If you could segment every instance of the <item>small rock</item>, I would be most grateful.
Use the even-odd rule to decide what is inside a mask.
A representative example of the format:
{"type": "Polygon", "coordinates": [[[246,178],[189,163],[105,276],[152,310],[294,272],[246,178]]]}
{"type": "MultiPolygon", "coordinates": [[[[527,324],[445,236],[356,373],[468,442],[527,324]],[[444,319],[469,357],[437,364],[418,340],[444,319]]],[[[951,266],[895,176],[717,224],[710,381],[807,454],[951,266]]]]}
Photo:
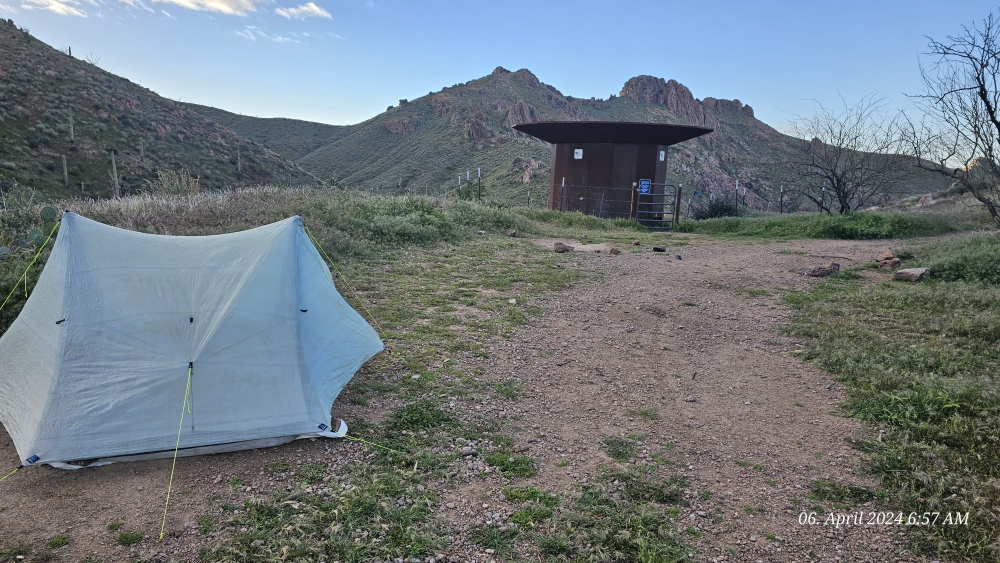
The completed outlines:
{"type": "Polygon", "coordinates": [[[493,549],[486,549],[485,552],[486,553],[491,555],[495,553],[495,550],[493,549]]]}
{"type": "Polygon", "coordinates": [[[517,453],[522,453],[527,452],[531,449],[530,448],[529,446],[521,446],[515,449],[516,454],[517,453]]]}
{"type": "Polygon", "coordinates": [[[258,540],[254,540],[251,544],[252,547],[260,547],[264,545],[264,541],[259,539],[258,540]]]}
{"type": "Polygon", "coordinates": [[[613,247],[611,248],[610,248],[608,252],[613,255],[618,255],[622,252],[618,249],[613,247]]]}
{"type": "Polygon", "coordinates": [[[704,511],[696,511],[697,515],[703,517],[707,517],[707,513],[704,511]]]}
{"type": "Polygon", "coordinates": [[[666,252],[666,248],[664,247],[655,246],[651,249],[655,252],[666,252]]]}
{"type": "Polygon", "coordinates": [[[517,231],[515,229],[511,229],[506,231],[506,236],[509,237],[516,237],[517,233],[517,231]]]}
{"type": "Polygon", "coordinates": [[[696,398],[692,395],[690,395],[683,399],[686,402],[696,402],[696,398]]]}
{"type": "Polygon", "coordinates": [[[640,246],[641,244],[642,243],[638,240],[634,240],[632,244],[634,246],[640,246]]]}
{"type": "Polygon", "coordinates": [[[894,277],[898,280],[917,281],[930,277],[930,268],[908,268],[897,270],[894,277]]]}
{"type": "Polygon", "coordinates": [[[823,277],[838,273],[840,270],[840,265],[834,262],[830,262],[825,265],[812,268],[805,273],[806,276],[817,277],[823,277]]]}
{"type": "Polygon", "coordinates": [[[757,541],[755,536],[750,536],[749,540],[752,542],[756,542],[757,541]]]}
{"type": "Polygon", "coordinates": [[[455,503],[450,502],[446,504],[446,507],[450,509],[454,509],[456,507],[455,503]]]}
{"type": "Polygon", "coordinates": [[[419,374],[413,374],[411,377],[412,380],[417,380],[421,378],[421,375],[419,374]]]}
{"type": "Polygon", "coordinates": [[[901,259],[894,257],[880,261],[879,262],[879,269],[886,269],[898,267],[901,263],[901,259]]]}
{"type": "Polygon", "coordinates": [[[481,230],[479,230],[478,232],[477,230],[477,235],[482,236],[486,235],[486,232],[481,230]]]}
{"type": "Polygon", "coordinates": [[[509,304],[516,305],[517,301],[515,298],[512,298],[508,300],[508,302],[509,304]]]}
{"type": "Polygon", "coordinates": [[[891,251],[886,251],[879,253],[876,257],[875,262],[882,262],[886,260],[890,260],[896,258],[895,254],[891,251]]]}
{"type": "Polygon", "coordinates": [[[461,455],[464,457],[474,457],[478,456],[478,451],[474,448],[470,446],[466,446],[461,449],[461,455]]]}
{"type": "Polygon", "coordinates": [[[573,251],[573,247],[566,245],[561,242],[556,242],[554,245],[554,251],[557,253],[564,253],[573,251]]]}
{"type": "Polygon", "coordinates": [[[681,259],[682,261],[682,256],[678,254],[677,256],[676,254],[676,259],[680,261],[681,259]]]}

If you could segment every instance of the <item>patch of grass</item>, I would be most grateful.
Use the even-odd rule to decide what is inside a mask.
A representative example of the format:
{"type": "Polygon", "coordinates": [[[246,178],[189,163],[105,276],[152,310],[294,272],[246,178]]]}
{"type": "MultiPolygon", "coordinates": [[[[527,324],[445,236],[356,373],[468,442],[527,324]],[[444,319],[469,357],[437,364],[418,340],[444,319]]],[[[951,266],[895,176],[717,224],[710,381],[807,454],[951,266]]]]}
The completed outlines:
{"type": "Polygon", "coordinates": [[[570,465],[570,461],[563,459],[557,461],[553,464],[557,467],[566,467],[570,465]]]}
{"type": "Polygon", "coordinates": [[[63,547],[69,544],[70,540],[69,536],[63,535],[57,535],[52,538],[46,543],[46,547],[52,549],[63,547]]]}
{"type": "Polygon", "coordinates": [[[491,452],[484,456],[485,461],[490,465],[500,470],[502,475],[512,477],[530,477],[537,474],[537,469],[533,460],[526,456],[512,454],[508,452],[491,452]]]}
{"type": "Polygon", "coordinates": [[[423,400],[412,404],[401,407],[392,413],[386,423],[386,427],[391,430],[423,430],[437,428],[452,421],[451,417],[441,409],[437,403],[429,400],[423,400]]]}
{"type": "Polygon", "coordinates": [[[531,525],[548,519],[552,517],[553,513],[552,509],[544,506],[536,505],[532,505],[521,509],[514,513],[510,518],[511,522],[521,525],[531,525]]]}
{"type": "Polygon", "coordinates": [[[235,476],[230,479],[229,483],[230,487],[236,488],[243,487],[244,483],[243,477],[235,476]]]}
{"type": "Polygon", "coordinates": [[[624,498],[639,503],[654,502],[664,504],[675,504],[680,502],[682,498],[682,491],[687,482],[686,478],[678,475],[660,476],[655,471],[639,468],[634,468],[623,472],[609,472],[602,476],[602,481],[618,481],[621,485],[624,498]]]}
{"type": "Polygon", "coordinates": [[[502,527],[494,525],[477,525],[472,528],[469,533],[469,538],[471,542],[485,549],[493,549],[499,552],[508,552],[513,549],[514,543],[520,534],[518,528],[502,527]]]}
{"type": "Polygon", "coordinates": [[[108,523],[106,527],[108,531],[112,532],[116,531],[121,528],[122,523],[115,521],[113,521],[108,523]]]}
{"type": "Polygon", "coordinates": [[[533,487],[504,487],[504,497],[510,502],[534,502],[551,509],[557,505],[559,497],[545,492],[533,487]]]}
{"type": "Polygon", "coordinates": [[[117,538],[117,543],[122,546],[129,546],[140,542],[143,540],[144,534],[141,532],[124,532],[119,534],[117,538]]]}
{"type": "Polygon", "coordinates": [[[270,463],[265,466],[265,470],[272,474],[286,473],[289,469],[289,465],[285,462],[280,461],[270,463]]]}
{"type": "Polygon", "coordinates": [[[749,515],[755,515],[762,514],[766,511],[763,507],[751,506],[745,506],[744,508],[745,512],[749,515]]]}
{"type": "MultiPolygon", "coordinates": [[[[879,431],[878,439],[862,439],[853,444],[868,454],[867,464],[894,505],[912,507],[913,512],[968,512],[979,515],[1000,504],[1000,386],[994,375],[1000,371],[1000,287],[990,282],[992,274],[966,262],[988,258],[993,241],[974,236],[913,249],[915,259],[929,265],[939,261],[955,280],[929,280],[919,283],[895,283],[869,284],[862,282],[819,283],[807,293],[789,293],[785,298],[798,312],[786,331],[807,343],[805,358],[838,375],[848,391],[844,411],[863,420],[879,431]],[[968,239],[971,250],[965,254],[961,241],[968,239]],[[949,251],[960,257],[951,265],[949,251]]],[[[1000,560],[1000,546],[985,539],[1000,536],[1000,521],[985,518],[971,518],[968,526],[936,526],[907,528],[916,549],[936,557],[985,562],[1000,560]]]]}
{"type": "Polygon", "coordinates": [[[993,234],[985,234],[938,242],[924,246],[913,252],[913,262],[907,267],[930,267],[933,278],[948,281],[960,281],[993,285],[1000,285],[1000,236],[993,234]]]}
{"type": "Polygon", "coordinates": [[[0,561],[17,561],[19,556],[22,558],[32,553],[34,547],[22,540],[18,540],[17,544],[13,545],[5,550],[0,550],[0,561]]]}
{"type": "Polygon", "coordinates": [[[699,497],[703,500],[709,500],[712,496],[713,492],[706,490],[699,490],[698,493],[699,497]]]}
{"type": "Polygon", "coordinates": [[[576,560],[620,563],[643,562],[678,562],[687,560],[687,550],[673,521],[680,513],[676,508],[652,502],[634,502],[627,499],[615,499],[602,486],[586,485],[580,488],[579,494],[569,507],[568,511],[557,516],[549,523],[543,524],[545,534],[539,541],[539,550],[558,561],[571,556],[576,560]]]}
{"type": "Polygon", "coordinates": [[[216,518],[212,515],[207,514],[199,517],[197,523],[198,521],[199,528],[198,530],[201,535],[208,535],[213,531],[215,524],[216,518]]]}
{"type": "Polygon", "coordinates": [[[956,230],[953,226],[942,218],[918,214],[857,212],[847,215],[833,215],[806,213],[737,217],[724,217],[699,221],[681,221],[675,229],[679,232],[709,234],[745,238],[782,239],[819,239],[866,240],[940,235],[956,230]]]}
{"type": "Polygon", "coordinates": [[[656,408],[650,407],[649,408],[633,409],[626,409],[626,415],[642,418],[650,422],[659,420],[659,414],[656,408]]]}
{"type": "Polygon", "coordinates": [[[766,290],[753,289],[749,289],[751,290],[747,290],[747,296],[751,298],[764,297],[770,296],[772,294],[766,290]]]}
{"type": "Polygon", "coordinates": [[[601,449],[610,457],[619,462],[627,462],[630,458],[634,456],[637,450],[637,446],[634,441],[626,438],[608,436],[602,439],[601,449]]]}
{"type": "Polygon", "coordinates": [[[494,384],[494,388],[499,396],[509,400],[516,400],[522,395],[524,388],[524,384],[519,380],[512,379],[494,384]]]}
{"type": "Polygon", "coordinates": [[[322,480],[327,470],[327,465],[320,463],[312,463],[303,465],[296,471],[296,475],[305,483],[314,483],[322,480]]]}
{"type": "Polygon", "coordinates": [[[844,505],[851,506],[875,500],[879,497],[878,493],[870,488],[854,485],[844,485],[834,480],[818,480],[813,482],[810,491],[809,497],[814,500],[832,502],[844,505]]]}

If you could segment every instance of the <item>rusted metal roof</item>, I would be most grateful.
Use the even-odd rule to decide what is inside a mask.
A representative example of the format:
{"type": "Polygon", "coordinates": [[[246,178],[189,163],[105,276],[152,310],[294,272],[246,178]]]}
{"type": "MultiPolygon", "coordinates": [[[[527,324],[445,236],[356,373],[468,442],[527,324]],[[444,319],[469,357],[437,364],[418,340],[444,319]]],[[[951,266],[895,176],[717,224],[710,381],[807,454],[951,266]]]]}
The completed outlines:
{"type": "Polygon", "coordinates": [[[589,121],[547,121],[527,123],[514,126],[515,129],[550,143],[605,143],[673,145],[712,132],[713,129],[695,126],[629,122],[589,121]]]}

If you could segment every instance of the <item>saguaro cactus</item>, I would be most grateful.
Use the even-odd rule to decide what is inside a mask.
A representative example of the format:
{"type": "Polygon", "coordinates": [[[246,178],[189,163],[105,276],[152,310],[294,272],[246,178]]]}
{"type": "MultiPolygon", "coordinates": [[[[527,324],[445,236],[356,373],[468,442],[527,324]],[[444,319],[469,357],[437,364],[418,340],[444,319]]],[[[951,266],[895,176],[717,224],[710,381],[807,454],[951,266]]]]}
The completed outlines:
{"type": "Polygon", "coordinates": [[[113,185],[115,194],[115,198],[119,198],[121,194],[120,193],[120,185],[118,176],[117,172],[115,152],[113,150],[111,153],[111,169],[109,172],[113,185]]]}

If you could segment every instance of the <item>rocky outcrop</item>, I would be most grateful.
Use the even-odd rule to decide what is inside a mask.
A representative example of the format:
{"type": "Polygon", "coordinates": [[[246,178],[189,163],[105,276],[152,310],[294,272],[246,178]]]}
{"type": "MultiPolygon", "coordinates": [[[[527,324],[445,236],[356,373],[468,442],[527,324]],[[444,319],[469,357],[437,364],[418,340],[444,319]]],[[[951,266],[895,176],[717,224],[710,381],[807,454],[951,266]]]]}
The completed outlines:
{"type": "Polygon", "coordinates": [[[502,66],[498,66],[492,71],[491,75],[497,76],[498,75],[502,75],[511,74],[511,72],[503,67],[502,66]]]}
{"type": "Polygon", "coordinates": [[[912,268],[897,270],[894,276],[895,280],[912,281],[919,281],[930,277],[931,272],[929,268],[923,267],[925,268],[912,268]]]}
{"type": "Polygon", "coordinates": [[[507,117],[504,122],[504,126],[511,128],[518,124],[534,122],[538,120],[538,116],[534,107],[522,100],[518,100],[510,109],[507,117]]]}
{"type": "Polygon", "coordinates": [[[627,81],[620,92],[620,96],[629,98],[638,103],[652,103],[665,105],[686,123],[714,127],[719,121],[706,114],[706,109],[721,113],[733,111],[753,117],[753,109],[738,100],[727,100],[708,97],[700,101],[694,97],[688,88],[676,81],[645,75],[640,75],[627,81]]]}
{"type": "Polygon", "coordinates": [[[830,262],[824,265],[815,267],[805,272],[805,276],[816,277],[824,277],[839,273],[840,269],[840,265],[834,262],[830,262]]]}
{"type": "Polygon", "coordinates": [[[400,134],[408,134],[414,131],[415,128],[413,123],[407,118],[386,122],[384,125],[387,130],[393,133],[400,134]]]}

